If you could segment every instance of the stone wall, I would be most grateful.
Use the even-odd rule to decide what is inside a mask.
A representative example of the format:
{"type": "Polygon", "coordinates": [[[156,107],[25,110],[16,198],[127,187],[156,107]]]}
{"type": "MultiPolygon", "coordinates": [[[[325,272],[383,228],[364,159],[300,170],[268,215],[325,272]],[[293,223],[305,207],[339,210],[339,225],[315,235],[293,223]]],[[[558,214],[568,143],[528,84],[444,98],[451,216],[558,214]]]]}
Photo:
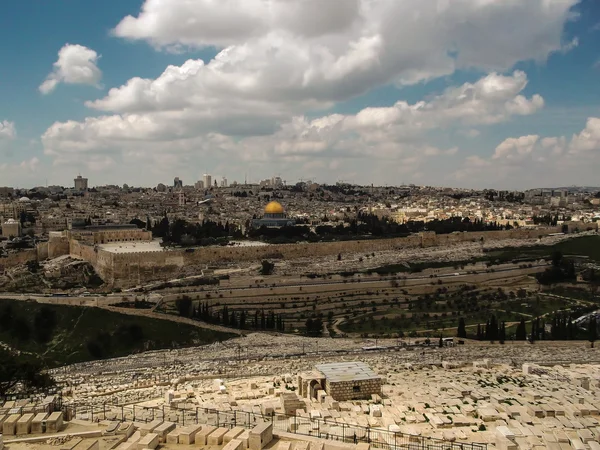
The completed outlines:
{"type": "Polygon", "coordinates": [[[190,252],[183,249],[179,250],[146,252],[114,253],[102,250],[94,251],[93,247],[71,239],[71,255],[91,262],[105,282],[116,287],[124,287],[142,284],[150,281],[171,279],[185,274],[185,269],[191,267],[202,267],[206,265],[240,261],[257,261],[280,258],[289,260],[304,257],[332,256],[339,254],[384,251],[407,248],[442,246],[471,241],[475,242],[510,239],[520,239],[535,238],[557,232],[557,227],[541,229],[518,229],[506,231],[494,231],[437,235],[433,232],[426,232],[402,238],[305,244],[287,244],[263,246],[237,247],[230,246],[197,248],[190,252]]]}
{"type": "Polygon", "coordinates": [[[96,244],[100,244],[116,242],[151,241],[152,239],[152,232],[139,229],[128,229],[124,230],[106,230],[98,231],[93,233],[94,243],[96,244]]]}
{"type": "Polygon", "coordinates": [[[335,401],[344,401],[366,399],[371,399],[371,395],[374,394],[381,395],[382,380],[379,378],[371,378],[373,379],[348,381],[332,382],[326,379],[325,390],[335,401]]]}
{"type": "MultiPolygon", "coordinates": [[[[22,252],[17,253],[9,259],[3,258],[1,264],[7,267],[33,259],[53,258],[67,254],[90,262],[106,283],[115,287],[125,287],[157,280],[164,280],[191,273],[189,268],[239,261],[257,261],[282,258],[288,260],[305,257],[320,257],[341,254],[400,250],[406,248],[441,246],[452,245],[462,242],[476,242],[511,239],[529,239],[560,232],[561,226],[536,229],[517,229],[505,231],[469,232],[437,235],[433,232],[424,232],[403,238],[346,241],[305,244],[288,244],[261,246],[235,247],[230,246],[197,248],[192,251],[180,250],[125,253],[112,253],[93,246],[92,242],[105,239],[146,240],[150,239],[150,234],[141,230],[120,230],[101,232],[104,236],[89,235],[82,241],[67,233],[51,233],[47,244],[41,244],[32,253],[22,252]],[[42,246],[47,245],[47,252],[42,246]]],[[[570,227],[575,229],[576,224],[572,223],[570,227]]],[[[598,224],[578,224],[583,226],[598,224]]]]}
{"type": "Polygon", "coordinates": [[[50,233],[48,242],[44,244],[47,245],[47,257],[51,259],[59,256],[66,255],[70,254],[70,243],[68,237],[63,233],[54,232],[50,233]]]}
{"type": "Polygon", "coordinates": [[[38,253],[37,249],[28,249],[13,253],[9,253],[7,257],[0,257],[0,272],[4,272],[4,269],[12,267],[16,265],[24,264],[29,261],[36,261],[38,258],[38,253]]]}

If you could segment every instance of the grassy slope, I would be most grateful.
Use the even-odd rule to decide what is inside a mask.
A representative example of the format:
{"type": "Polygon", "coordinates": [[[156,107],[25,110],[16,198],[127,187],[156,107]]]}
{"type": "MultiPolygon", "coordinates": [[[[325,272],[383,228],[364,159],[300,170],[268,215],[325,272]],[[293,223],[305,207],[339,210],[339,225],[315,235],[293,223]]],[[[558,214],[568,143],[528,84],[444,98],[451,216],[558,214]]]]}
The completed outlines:
{"type": "Polygon", "coordinates": [[[25,319],[33,330],[34,315],[43,307],[48,307],[55,311],[57,320],[56,327],[50,341],[46,344],[36,342],[33,336],[27,341],[19,341],[10,330],[0,329],[0,340],[14,348],[26,353],[24,357],[39,358],[49,367],[96,359],[90,354],[87,343],[96,339],[101,332],[110,335],[110,346],[104,357],[123,356],[144,350],[180,347],[205,344],[234,337],[233,335],[162,320],[129,316],[100,309],[58,305],[41,305],[34,302],[28,302],[8,300],[0,300],[0,309],[8,304],[12,305],[14,317],[25,319]],[[122,330],[134,324],[141,328],[142,334],[140,339],[122,339],[122,330]]]}
{"type": "Polygon", "coordinates": [[[600,236],[585,236],[583,237],[564,241],[554,246],[555,249],[560,251],[565,255],[570,255],[587,256],[592,260],[600,262],[600,236]]]}
{"type": "MultiPolygon", "coordinates": [[[[359,319],[354,319],[351,324],[347,322],[340,325],[340,329],[346,332],[363,333],[393,333],[401,330],[405,332],[413,330],[419,330],[434,326],[438,328],[447,327],[455,327],[458,323],[458,316],[451,316],[451,310],[446,311],[448,317],[441,317],[442,311],[431,311],[430,315],[437,314],[438,318],[423,319],[417,323],[409,317],[403,319],[391,316],[386,322],[381,320],[384,315],[400,314],[407,311],[394,311],[392,307],[383,309],[379,306],[380,311],[363,316],[359,319]]],[[[559,251],[567,256],[587,256],[592,260],[600,262],[600,236],[584,236],[561,242],[552,246],[540,246],[517,248],[498,249],[487,253],[482,260],[492,260],[507,261],[523,258],[549,258],[553,251],[559,251]]],[[[517,299],[496,304],[478,313],[462,314],[467,324],[485,323],[490,314],[494,313],[500,321],[518,321],[522,315],[528,316],[536,316],[550,313],[571,307],[571,302],[554,298],[546,297],[541,302],[533,299],[521,300],[517,299]]],[[[407,271],[406,267],[398,265],[391,265],[381,268],[383,272],[407,271]]],[[[427,267],[436,267],[440,265],[451,266],[456,263],[434,263],[427,267]]],[[[560,294],[568,296],[568,292],[561,291],[560,294]]]]}

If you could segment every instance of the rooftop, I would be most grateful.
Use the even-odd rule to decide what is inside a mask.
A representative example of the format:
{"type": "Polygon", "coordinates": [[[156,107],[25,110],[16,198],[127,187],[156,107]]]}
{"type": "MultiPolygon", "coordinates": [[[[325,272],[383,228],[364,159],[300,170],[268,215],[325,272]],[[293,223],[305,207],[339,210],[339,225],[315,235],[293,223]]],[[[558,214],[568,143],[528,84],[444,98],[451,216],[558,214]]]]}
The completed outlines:
{"type": "Polygon", "coordinates": [[[368,365],[362,362],[358,362],[346,362],[322,364],[315,366],[330,382],[356,381],[361,380],[376,379],[381,378],[368,365]]]}
{"type": "Polygon", "coordinates": [[[144,241],[126,242],[122,242],[102,244],[98,246],[100,248],[106,251],[113,253],[121,253],[154,252],[167,251],[162,247],[160,245],[160,240],[154,240],[152,241],[144,241]]]}

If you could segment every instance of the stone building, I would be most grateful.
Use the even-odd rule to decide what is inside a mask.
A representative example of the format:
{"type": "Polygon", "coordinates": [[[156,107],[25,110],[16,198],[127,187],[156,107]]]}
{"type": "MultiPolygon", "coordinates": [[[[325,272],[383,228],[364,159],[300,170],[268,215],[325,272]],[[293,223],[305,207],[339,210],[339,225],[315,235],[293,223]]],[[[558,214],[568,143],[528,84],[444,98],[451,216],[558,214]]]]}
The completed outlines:
{"type": "Polygon", "coordinates": [[[88,188],[88,179],[84,178],[80,175],[78,175],[74,180],[74,189],[77,191],[86,191],[88,188]]]}
{"type": "Polygon", "coordinates": [[[21,237],[21,224],[19,221],[12,219],[8,219],[6,222],[2,223],[2,236],[7,238],[12,237],[21,237]]]}
{"type": "Polygon", "coordinates": [[[381,395],[382,379],[367,364],[360,362],[343,362],[339,363],[320,364],[316,366],[314,371],[303,373],[298,375],[299,394],[304,397],[311,398],[317,398],[319,390],[323,390],[336,401],[343,401],[365,399],[370,399],[373,394],[381,395]]]}

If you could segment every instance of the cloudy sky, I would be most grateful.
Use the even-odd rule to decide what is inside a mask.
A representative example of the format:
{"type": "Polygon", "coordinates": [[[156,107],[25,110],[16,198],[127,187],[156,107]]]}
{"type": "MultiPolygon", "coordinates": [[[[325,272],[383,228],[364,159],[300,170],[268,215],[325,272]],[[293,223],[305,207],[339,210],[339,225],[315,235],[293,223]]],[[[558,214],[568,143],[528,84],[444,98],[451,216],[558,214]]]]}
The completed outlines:
{"type": "Polygon", "coordinates": [[[290,183],[303,179],[383,184],[415,183],[441,186],[515,188],[600,184],[600,0],[155,0],[83,1],[3,0],[0,23],[0,184],[24,187],[48,184],[70,185],[78,173],[89,177],[91,186],[111,183],[150,186],[179,177],[190,185],[206,171],[232,180],[254,180],[279,175],[290,183]]]}

